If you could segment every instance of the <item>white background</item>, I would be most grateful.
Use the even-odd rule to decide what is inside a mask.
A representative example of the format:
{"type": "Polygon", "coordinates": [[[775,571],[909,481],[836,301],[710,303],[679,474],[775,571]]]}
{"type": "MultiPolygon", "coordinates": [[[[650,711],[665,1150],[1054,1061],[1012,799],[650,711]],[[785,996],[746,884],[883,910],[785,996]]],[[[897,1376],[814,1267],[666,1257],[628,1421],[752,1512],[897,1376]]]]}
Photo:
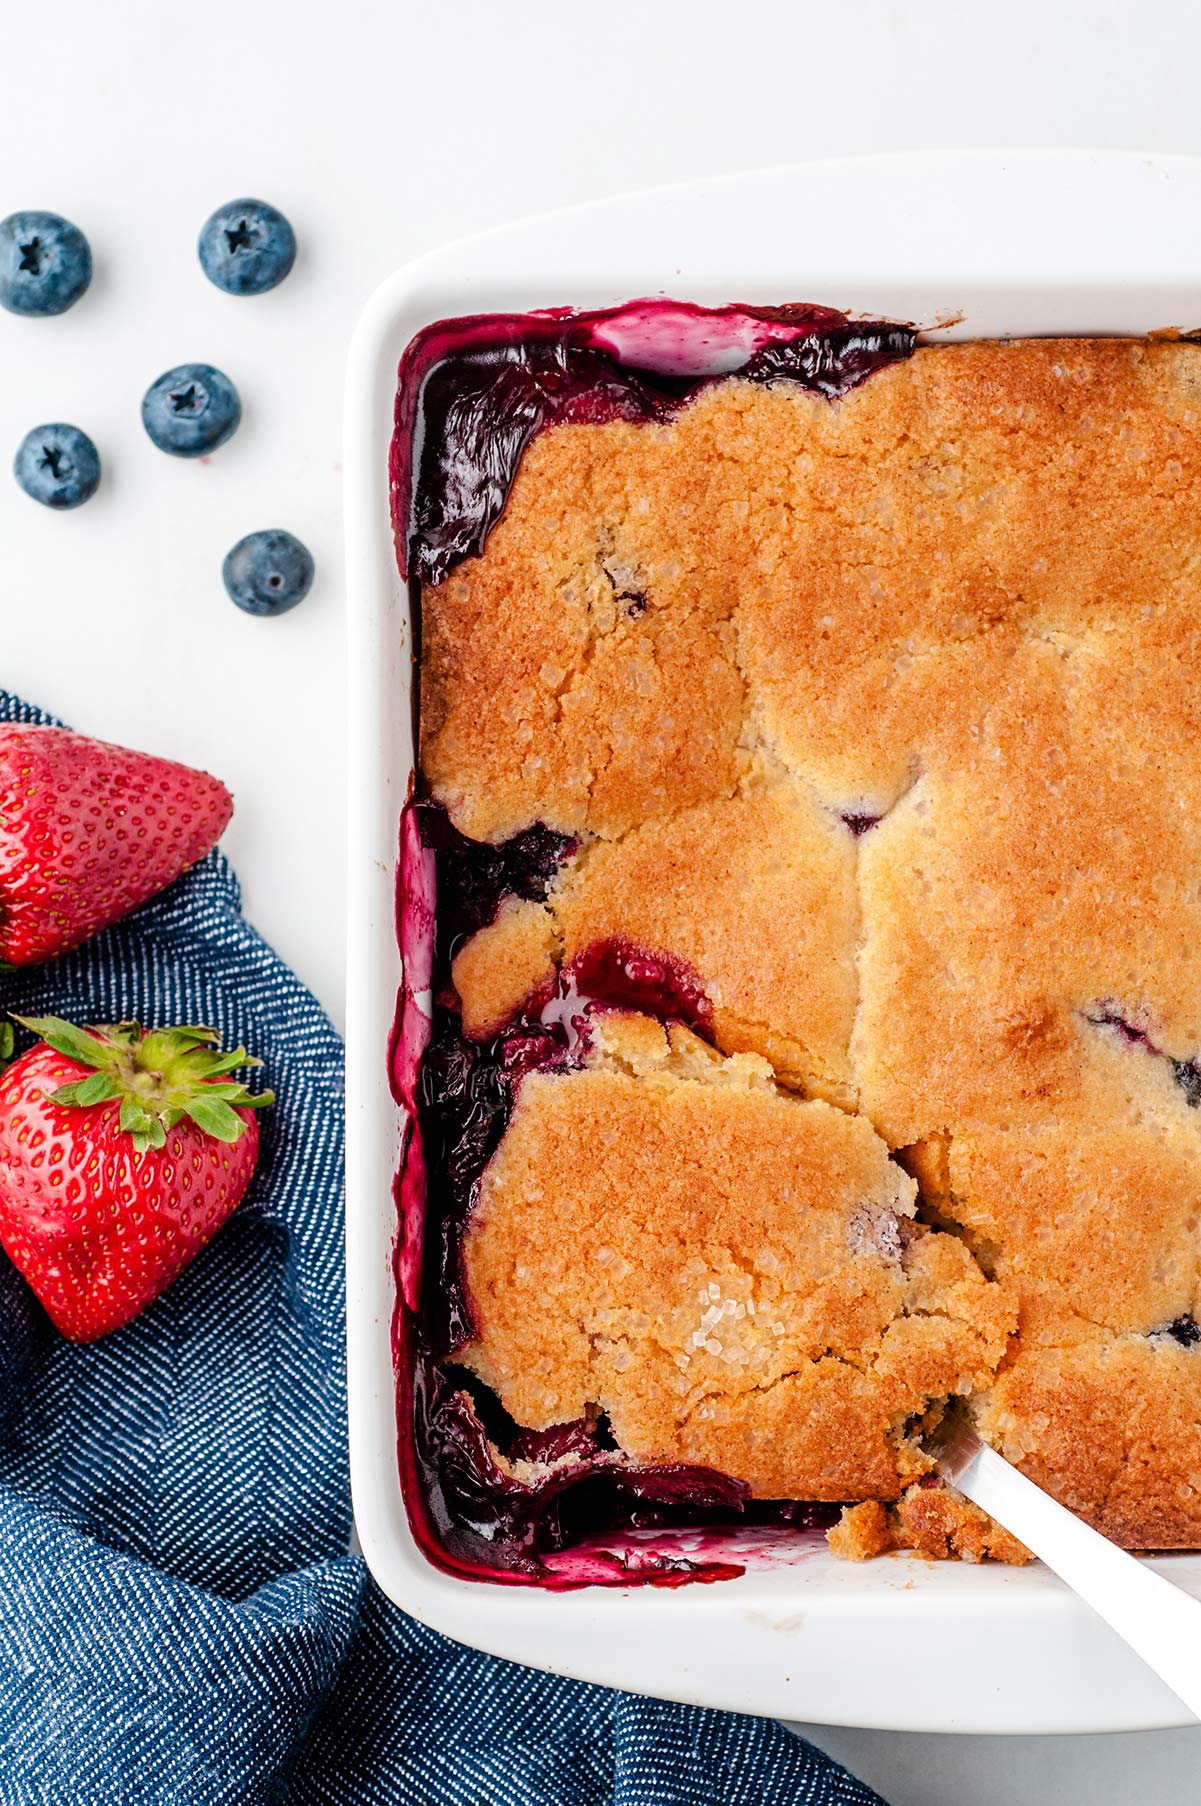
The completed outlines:
{"type": "MultiPolygon", "coordinates": [[[[242,876],[248,912],[341,1022],[344,606],[339,534],[340,386],[346,337],[365,296],[393,267],[443,240],[525,213],[657,182],[793,159],[900,148],[1079,145],[1201,153],[1201,13],[1185,0],[1026,0],[932,8],[896,0],[804,0],[733,7],[718,0],[464,0],[279,6],[267,0],[216,0],[184,8],[158,0],[29,0],[7,9],[0,75],[0,213],[38,206],[64,212],[89,234],[97,263],[93,289],[71,314],[43,322],[0,316],[0,681],[90,731],[210,767],[235,789],[238,811],[225,843],[242,876]],[[193,245],[211,208],[247,192],[268,198],[291,216],[302,246],[293,276],[269,297],[234,301],[202,279],[193,245]],[[142,435],[137,410],[144,387],[167,366],[190,359],[216,362],[239,384],[246,413],[241,431],[204,466],[162,457],[142,435]],[[277,622],[244,618],[223,596],[220,559],[246,530],[284,525],[311,545],[320,574],[307,603],[277,622]],[[73,420],[96,438],[106,471],[97,499],[60,518],[28,501],[5,474],[12,449],[32,424],[73,420]]],[[[1201,1797],[1201,1732],[1011,1741],[816,1730],[813,1734],[898,1806],[1113,1806],[1201,1797]]],[[[820,221],[790,220],[790,232],[821,231],[820,221]]]]}

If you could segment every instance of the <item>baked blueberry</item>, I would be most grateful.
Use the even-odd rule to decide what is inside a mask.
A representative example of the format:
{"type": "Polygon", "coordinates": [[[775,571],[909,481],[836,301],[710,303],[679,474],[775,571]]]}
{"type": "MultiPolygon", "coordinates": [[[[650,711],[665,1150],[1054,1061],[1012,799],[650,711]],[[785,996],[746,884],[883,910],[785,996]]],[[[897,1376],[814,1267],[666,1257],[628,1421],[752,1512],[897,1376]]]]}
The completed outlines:
{"type": "Polygon", "coordinates": [[[237,606],[250,614],[266,616],[282,614],[297,605],[308,593],[314,577],[314,561],[302,542],[286,531],[276,529],[255,532],[243,537],[227,554],[222,567],[223,580],[228,594],[237,606]]]}
{"type": "Polygon", "coordinates": [[[57,214],[35,210],[13,213],[0,221],[0,305],[10,312],[28,316],[58,315],[70,308],[88,288],[93,273],[89,241],[78,228],[57,214]]]}
{"type": "Polygon", "coordinates": [[[255,198],[240,198],[217,209],[203,225],[198,242],[199,260],[206,276],[222,291],[237,296],[258,295],[275,287],[290,273],[296,254],[296,239],[290,223],[275,207],[255,198]]]}
{"type": "Polygon", "coordinates": [[[1175,1081],[1182,1091],[1189,1106],[1195,1108],[1201,1106],[1201,1063],[1196,1060],[1175,1060],[1171,1062],[1175,1081]]]}
{"type": "Polygon", "coordinates": [[[176,456],[195,457],[211,451],[230,438],[241,420],[241,405],[237,390],[227,376],[210,365],[198,363],[180,365],[164,373],[149,388],[142,400],[142,420],[149,437],[159,449],[176,456]]]}
{"type": "Polygon", "coordinates": [[[71,509],[88,500],[96,491],[100,478],[100,461],[94,442],[80,429],[67,423],[52,423],[33,428],[23,439],[14,458],[13,471],[19,484],[34,500],[57,510],[71,509]]]}

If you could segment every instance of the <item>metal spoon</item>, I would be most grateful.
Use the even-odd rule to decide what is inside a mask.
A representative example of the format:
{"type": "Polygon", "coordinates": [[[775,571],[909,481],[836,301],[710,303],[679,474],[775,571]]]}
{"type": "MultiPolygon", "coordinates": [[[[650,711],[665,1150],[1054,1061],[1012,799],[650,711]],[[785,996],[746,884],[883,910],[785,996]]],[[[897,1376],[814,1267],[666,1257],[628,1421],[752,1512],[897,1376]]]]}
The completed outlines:
{"type": "Polygon", "coordinates": [[[1102,1618],[1177,1695],[1195,1716],[1201,1719],[1201,1602],[1092,1529],[1033,1483],[978,1437],[965,1418],[954,1416],[925,1438],[923,1448],[938,1464],[941,1476],[1016,1536],[1102,1618]]]}

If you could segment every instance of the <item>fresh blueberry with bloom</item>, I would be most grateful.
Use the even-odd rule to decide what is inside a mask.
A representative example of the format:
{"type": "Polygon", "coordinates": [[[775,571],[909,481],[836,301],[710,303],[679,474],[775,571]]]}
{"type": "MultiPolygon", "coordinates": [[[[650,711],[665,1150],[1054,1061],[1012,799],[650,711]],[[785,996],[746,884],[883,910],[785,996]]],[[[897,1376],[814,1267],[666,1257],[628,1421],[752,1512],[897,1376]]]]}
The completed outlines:
{"type": "Polygon", "coordinates": [[[13,213],[0,221],[0,304],[10,312],[28,316],[58,315],[70,308],[88,288],[92,274],[92,259],[87,239],[78,228],[57,214],[35,210],[13,213]]]}
{"type": "Polygon", "coordinates": [[[36,501],[58,510],[71,509],[85,502],[96,492],[100,479],[100,461],[94,442],[80,429],[67,423],[52,423],[33,428],[23,439],[14,458],[14,475],[25,492],[36,501]]]}
{"type": "Polygon", "coordinates": [[[223,563],[222,574],[227,592],[238,607],[251,614],[268,616],[281,614],[296,606],[307,594],[314,578],[314,560],[303,543],[285,530],[276,529],[254,532],[241,539],[228,553],[223,563]]]}
{"type": "Polygon", "coordinates": [[[159,449],[176,456],[195,457],[211,451],[229,439],[241,420],[241,404],[236,388],[226,375],[208,364],[195,363],[177,366],[161,375],[148,389],[142,401],[142,420],[149,437],[159,449]]]}
{"type": "Polygon", "coordinates": [[[290,223],[275,207],[255,198],[240,198],[216,210],[205,223],[199,236],[198,251],[203,272],[219,289],[236,296],[258,295],[275,287],[290,273],[296,254],[296,239],[290,223]]]}

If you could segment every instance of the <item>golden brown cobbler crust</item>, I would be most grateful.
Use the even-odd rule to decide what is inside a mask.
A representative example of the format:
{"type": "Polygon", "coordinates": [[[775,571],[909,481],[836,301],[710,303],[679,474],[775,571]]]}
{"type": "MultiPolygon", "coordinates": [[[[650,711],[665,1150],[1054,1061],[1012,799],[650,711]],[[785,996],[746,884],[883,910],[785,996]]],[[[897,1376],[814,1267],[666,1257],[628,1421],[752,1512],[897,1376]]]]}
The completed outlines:
{"type": "Polygon", "coordinates": [[[485,1172],[463,1250],[477,1336],[460,1357],[494,1390],[518,1422],[539,1429],[584,1416],[589,1406],[606,1412],[620,1448],[641,1462],[685,1461],[726,1471],[764,1498],[896,1497],[922,1465],[903,1439],[904,1425],[936,1396],[973,1391],[988,1381],[1013,1323],[1011,1307],[956,1239],[911,1225],[915,1188],[863,1117],[779,1091],[766,1062],[748,1054],[725,1060],[683,1028],[610,1015],[584,1071],[527,1078],[503,1141],[485,1172]]]}
{"type": "MultiPolygon", "coordinates": [[[[543,906],[510,902],[454,965],[468,1032],[487,1034],[555,964],[598,938],[621,938],[687,961],[709,994],[718,1046],[764,1057],[771,1074],[740,1085],[607,1070],[527,1082],[472,1233],[473,1261],[527,1234],[573,1210],[598,1223],[670,1322],[684,1262],[724,1258],[747,1273],[786,1215],[799,1246],[781,1355],[758,1394],[716,1356],[706,1417],[665,1327],[634,1340],[618,1373],[588,1311],[635,1308],[595,1269],[536,1274],[517,1314],[511,1263],[471,1277],[488,1302],[473,1359],[522,1422],[551,1422],[530,1377],[562,1345],[562,1399],[604,1403],[630,1453],[674,1451],[798,1496],[890,1501],[882,1536],[939,1544],[934,1493],[901,1510],[911,1457],[896,1434],[913,1400],[957,1390],[937,1361],[881,1374],[879,1347],[914,1334],[902,1277],[867,1253],[830,1268],[857,1187],[877,1202],[902,1165],[920,1182],[922,1216],[941,1227],[909,1250],[955,1248],[990,1307],[1021,1330],[963,1368],[984,1433],[1056,1495],[1131,1546],[1201,1546],[1201,1354],[1161,1333],[1200,1307],[1201,1116],[1176,1078],[1201,1045],[1201,349],[1183,344],[1079,340],[925,348],[831,405],[788,385],[717,384],[664,427],[558,427],[533,442],[487,550],[425,596],[422,760],[429,783],[465,833],[497,840],[538,819],[581,839],[543,906]],[[578,1133],[609,1166],[598,1193],[569,1144],[578,1133]],[[856,839],[842,818],[881,818],[856,839]]],[[[991,1551],[952,1526],[942,1545],[991,1551]]]]}

